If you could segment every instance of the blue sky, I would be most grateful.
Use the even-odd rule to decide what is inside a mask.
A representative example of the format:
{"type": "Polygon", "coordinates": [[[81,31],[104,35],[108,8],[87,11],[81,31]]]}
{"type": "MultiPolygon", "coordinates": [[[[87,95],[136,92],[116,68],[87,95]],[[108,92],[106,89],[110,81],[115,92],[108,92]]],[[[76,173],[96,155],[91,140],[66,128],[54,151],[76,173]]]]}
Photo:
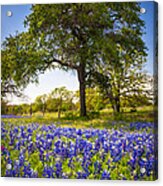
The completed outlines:
{"type": "MultiPolygon", "coordinates": [[[[29,84],[27,88],[24,90],[24,94],[28,96],[31,103],[38,95],[48,93],[52,90],[57,87],[64,86],[71,90],[77,90],[79,85],[78,82],[77,78],[76,73],[71,71],[69,72],[65,72],[61,70],[57,70],[53,71],[49,71],[45,72],[45,74],[39,76],[39,85],[31,84],[29,84]]],[[[3,41],[7,36],[15,34],[17,30],[20,32],[25,30],[24,25],[23,27],[23,22],[26,16],[31,13],[30,9],[31,5],[3,5],[1,8],[1,41],[3,41]],[[13,14],[10,18],[6,15],[7,11],[11,11],[13,14]]],[[[146,9],[146,13],[142,14],[141,18],[145,21],[146,28],[145,29],[146,34],[143,36],[143,40],[144,40],[148,49],[147,63],[145,68],[149,73],[153,73],[153,30],[154,26],[153,17],[154,9],[153,2],[142,2],[140,7],[144,7],[146,9]]],[[[24,102],[24,101],[13,96],[14,97],[8,97],[12,104],[13,103],[17,103],[24,102]]]]}

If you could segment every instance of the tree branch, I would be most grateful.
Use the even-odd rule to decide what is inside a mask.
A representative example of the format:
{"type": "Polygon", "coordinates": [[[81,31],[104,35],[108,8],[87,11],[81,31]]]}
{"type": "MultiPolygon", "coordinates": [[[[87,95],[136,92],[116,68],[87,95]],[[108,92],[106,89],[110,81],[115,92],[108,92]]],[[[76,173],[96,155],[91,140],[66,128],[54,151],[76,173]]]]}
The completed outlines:
{"type": "Polygon", "coordinates": [[[61,65],[61,66],[68,67],[72,69],[76,69],[76,71],[79,67],[78,66],[71,63],[66,63],[56,58],[53,58],[53,59],[49,61],[45,61],[46,65],[43,69],[44,70],[46,70],[51,64],[55,62],[61,65]]]}

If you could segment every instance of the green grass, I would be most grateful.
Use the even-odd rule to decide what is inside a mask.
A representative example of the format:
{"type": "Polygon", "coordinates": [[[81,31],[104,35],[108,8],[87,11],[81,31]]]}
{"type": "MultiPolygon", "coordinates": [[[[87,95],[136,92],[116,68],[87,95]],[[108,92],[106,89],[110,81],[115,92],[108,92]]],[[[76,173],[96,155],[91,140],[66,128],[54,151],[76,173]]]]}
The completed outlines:
{"type": "Polygon", "coordinates": [[[32,117],[30,118],[9,119],[2,119],[2,121],[8,121],[13,123],[14,124],[20,125],[30,123],[48,124],[55,123],[57,126],[64,127],[87,128],[91,128],[90,127],[103,129],[104,128],[118,128],[124,126],[125,121],[127,126],[130,122],[140,121],[143,122],[143,121],[148,122],[154,122],[153,112],[153,108],[149,106],[147,106],[143,107],[137,108],[137,112],[130,112],[130,108],[124,109],[126,111],[115,115],[112,111],[111,109],[106,109],[102,110],[98,113],[94,112],[95,113],[89,113],[87,118],[83,118],[78,116],[77,112],[71,113],[73,112],[63,112],[60,119],[57,118],[57,113],[47,113],[43,116],[42,117],[42,113],[34,113],[32,117]],[[114,127],[112,124],[115,120],[117,124],[114,127]]]}

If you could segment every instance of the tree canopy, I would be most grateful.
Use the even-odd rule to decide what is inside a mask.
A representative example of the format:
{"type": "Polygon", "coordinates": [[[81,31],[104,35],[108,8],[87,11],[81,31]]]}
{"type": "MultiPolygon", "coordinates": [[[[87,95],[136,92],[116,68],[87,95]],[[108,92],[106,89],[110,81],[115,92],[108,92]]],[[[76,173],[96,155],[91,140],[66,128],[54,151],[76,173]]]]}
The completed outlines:
{"type": "Polygon", "coordinates": [[[140,18],[140,8],[139,3],[133,2],[117,3],[113,3],[100,3],[56,4],[32,5],[31,14],[27,16],[24,22],[28,29],[26,32],[19,33],[15,36],[10,36],[4,43],[2,50],[3,59],[2,63],[7,64],[11,64],[11,79],[15,82],[18,87],[23,88],[27,86],[29,82],[37,82],[39,73],[43,73],[48,69],[60,68],[64,70],[75,70],[78,76],[80,97],[80,116],[86,116],[86,95],[85,91],[87,84],[89,87],[90,80],[98,78],[95,74],[103,73],[102,68],[115,70],[119,72],[112,75],[116,78],[120,72],[119,70],[123,69],[123,63],[127,66],[139,66],[139,62],[145,55],[145,47],[142,38],[144,23],[140,18]]]}

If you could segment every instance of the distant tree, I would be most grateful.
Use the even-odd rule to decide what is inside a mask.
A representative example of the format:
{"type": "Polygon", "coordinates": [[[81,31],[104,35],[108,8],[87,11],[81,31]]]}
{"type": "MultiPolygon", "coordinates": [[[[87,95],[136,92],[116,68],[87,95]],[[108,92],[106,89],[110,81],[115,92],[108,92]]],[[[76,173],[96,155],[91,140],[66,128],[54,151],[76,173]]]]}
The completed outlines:
{"type": "Polygon", "coordinates": [[[7,106],[8,103],[9,102],[1,97],[1,114],[7,114],[8,112],[8,104],[7,106]]]}
{"type": "MultiPolygon", "coordinates": [[[[135,107],[144,105],[148,105],[152,104],[153,100],[153,80],[151,83],[151,77],[146,74],[140,72],[136,72],[135,70],[136,68],[132,69],[128,69],[126,75],[117,74],[112,76],[109,75],[109,71],[107,72],[108,74],[107,75],[101,74],[96,75],[98,76],[97,80],[106,100],[107,99],[109,98],[109,102],[110,102],[115,113],[116,112],[120,112],[121,105],[122,106],[126,106],[135,107]]],[[[112,70],[111,73],[115,73],[115,70],[112,70]]],[[[123,72],[124,68],[122,68],[123,72]]]]}
{"type": "MultiPolygon", "coordinates": [[[[19,82],[20,87],[25,87],[30,82],[37,82],[39,74],[44,72],[48,69],[60,68],[66,70],[76,70],[79,82],[80,100],[80,116],[87,116],[86,107],[86,97],[85,89],[94,67],[98,68],[100,64],[102,64],[107,60],[110,64],[117,63],[116,43],[123,42],[125,46],[130,46],[130,50],[125,51],[131,55],[135,55],[134,49],[140,47],[139,51],[142,50],[142,41],[140,37],[142,32],[142,26],[145,24],[139,19],[140,9],[139,4],[135,2],[113,3],[96,3],[94,4],[90,3],[82,4],[84,3],[72,4],[55,4],[33,5],[31,9],[31,14],[26,17],[25,23],[28,27],[28,31],[21,33],[15,37],[9,37],[6,41],[3,50],[5,54],[9,55],[9,59],[2,61],[8,64],[12,61],[12,79],[15,82],[19,82]]],[[[113,100],[118,103],[117,97],[113,100]]],[[[111,65],[112,69],[116,66],[115,65],[111,65]]],[[[115,109],[119,110],[118,107],[115,109]]]]}
{"type": "Polygon", "coordinates": [[[24,103],[25,104],[21,104],[23,114],[28,114],[29,105],[24,103]]]}
{"type": "Polygon", "coordinates": [[[32,104],[28,104],[24,103],[23,104],[19,104],[21,105],[23,114],[27,114],[31,116],[32,116],[32,104]]]}
{"type": "Polygon", "coordinates": [[[7,108],[7,114],[20,115],[24,114],[23,113],[23,110],[22,105],[9,105],[8,103],[7,108]]]}
{"type": "Polygon", "coordinates": [[[104,98],[103,100],[103,95],[101,91],[98,87],[94,87],[96,88],[87,88],[86,91],[86,98],[87,96],[86,104],[88,109],[92,111],[98,111],[104,108],[106,104],[105,103],[104,98]]]}
{"type": "Polygon", "coordinates": [[[48,95],[47,102],[46,101],[47,106],[48,107],[46,107],[48,112],[57,112],[58,110],[57,111],[57,106],[58,100],[56,98],[52,98],[51,95],[48,95]]]}
{"type": "MultiPolygon", "coordinates": [[[[101,90],[97,87],[93,88],[86,88],[86,106],[88,111],[91,112],[98,111],[104,108],[106,105],[105,101],[103,99],[104,96],[103,95],[101,92],[101,90]]],[[[78,99],[79,97],[79,91],[76,91],[76,100],[80,100],[78,99]]],[[[76,104],[79,109],[79,101],[77,101],[76,104]]]]}
{"type": "Polygon", "coordinates": [[[41,111],[44,117],[46,110],[46,106],[47,96],[48,95],[44,94],[42,95],[41,95],[37,97],[36,98],[34,103],[35,105],[35,111],[41,111]]]}
{"type": "Polygon", "coordinates": [[[66,87],[59,87],[61,88],[56,88],[50,93],[50,97],[53,101],[55,98],[55,102],[56,104],[54,105],[57,105],[58,114],[58,118],[59,118],[61,117],[61,113],[63,109],[63,105],[65,101],[66,103],[68,100],[72,100],[73,96],[72,91],[67,90],[66,87]]]}

